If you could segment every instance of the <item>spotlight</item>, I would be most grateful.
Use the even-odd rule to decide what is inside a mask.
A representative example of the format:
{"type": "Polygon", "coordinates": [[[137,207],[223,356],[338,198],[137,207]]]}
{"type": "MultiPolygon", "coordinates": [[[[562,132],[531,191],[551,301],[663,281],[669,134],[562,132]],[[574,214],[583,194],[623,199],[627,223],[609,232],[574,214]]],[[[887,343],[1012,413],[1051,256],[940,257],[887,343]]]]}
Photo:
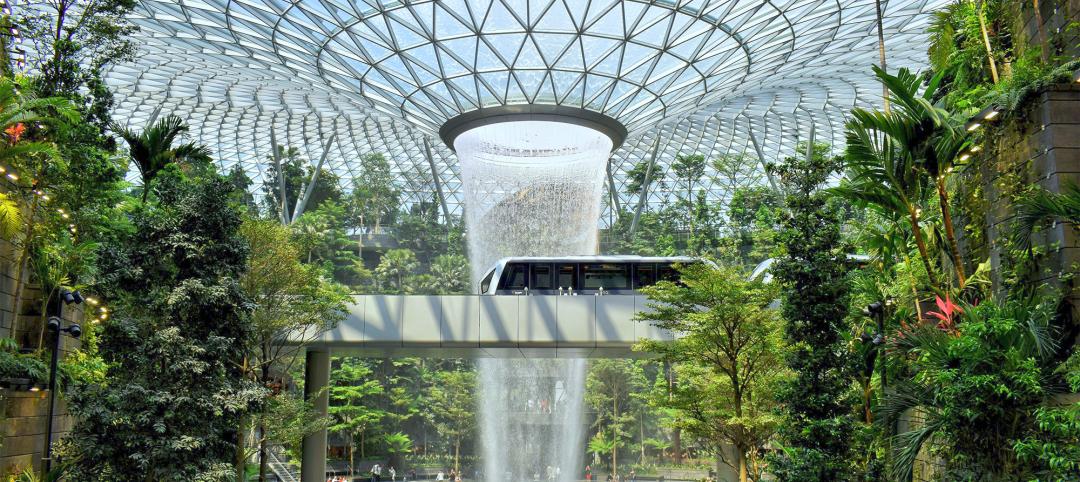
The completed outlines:
{"type": "Polygon", "coordinates": [[[77,290],[72,293],[72,295],[75,303],[80,304],[84,302],[84,298],[78,290],[77,290]]]}
{"type": "Polygon", "coordinates": [[[866,312],[871,315],[877,315],[882,313],[884,305],[882,302],[878,301],[874,302],[867,306],[866,312]]]}
{"type": "Polygon", "coordinates": [[[73,324],[66,329],[66,330],[72,337],[77,338],[81,337],[82,331],[80,324],[73,324]]]}
{"type": "Polygon", "coordinates": [[[47,326],[50,331],[59,331],[62,323],[61,318],[54,316],[48,318],[47,322],[47,326]]]}
{"type": "Polygon", "coordinates": [[[66,304],[70,304],[75,303],[75,298],[74,294],[70,291],[66,290],[61,290],[61,297],[66,304]]]}

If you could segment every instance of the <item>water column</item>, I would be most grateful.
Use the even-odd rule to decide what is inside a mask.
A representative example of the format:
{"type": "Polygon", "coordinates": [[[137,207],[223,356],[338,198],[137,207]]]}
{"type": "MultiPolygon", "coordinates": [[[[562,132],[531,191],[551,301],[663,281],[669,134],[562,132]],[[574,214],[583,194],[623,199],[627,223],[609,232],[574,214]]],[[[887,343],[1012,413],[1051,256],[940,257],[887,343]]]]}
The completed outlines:
{"type": "MultiPolygon", "coordinates": [[[[465,218],[474,285],[500,257],[585,255],[597,253],[597,223],[600,213],[606,163],[614,145],[610,137],[589,127],[559,122],[530,120],[488,124],[465,131],[453,141],[461,168],[466,210],[465,218]]],[[[479,409],[485,480],[547,480],[549,470],[557,470],[559,482],[579,480],[584,449],[583,411],[585,360],[575,359],[483,359],[478,362],[480,377],[479,409]]]]}

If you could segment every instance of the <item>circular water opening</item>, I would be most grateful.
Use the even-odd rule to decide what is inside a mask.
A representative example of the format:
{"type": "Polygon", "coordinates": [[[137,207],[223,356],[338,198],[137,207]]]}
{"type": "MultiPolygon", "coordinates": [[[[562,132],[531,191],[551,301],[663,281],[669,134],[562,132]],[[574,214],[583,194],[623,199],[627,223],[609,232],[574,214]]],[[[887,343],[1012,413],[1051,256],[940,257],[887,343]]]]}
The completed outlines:
{"type": "Polygon", "coordinates": [[[453,146],[461,162],[466,163],[475,161],[502,164],[527,164],[572,163],[585,161],[606,160],[613,147],[613,141],[606,134],[585,126],[551,121],[510,121],[480,126],[470,129],[457,136],[453,146]]]}

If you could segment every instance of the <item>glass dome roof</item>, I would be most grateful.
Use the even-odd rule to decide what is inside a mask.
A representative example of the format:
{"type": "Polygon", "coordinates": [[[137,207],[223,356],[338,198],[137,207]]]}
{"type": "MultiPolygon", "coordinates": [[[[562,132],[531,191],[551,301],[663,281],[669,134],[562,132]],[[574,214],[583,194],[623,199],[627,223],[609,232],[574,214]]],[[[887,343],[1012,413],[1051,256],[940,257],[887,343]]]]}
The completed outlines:
{"type": "MultiPolygon", "coordinates": [[[[637,197],[621,193],[626,171],[642,160],[655,160],[661,175],[677,154],[746,154],[737,179],[747,185],[764,182],[762,164],[793,152],[799,140],[805,140],[813,123],[818,141],[842,143],[842,124],[850,107],[880,102],[880,88],[869,75],[878,58],[874,0],[452,0],[430,1],[335,0],[142,0],[133,21],[139,26],[137,60],[110,68],[106,79],[117,92],[116,120],[138,126],[164,112],[182,115],[191,125],[191,135],[214,149],[224,170],[239,162],[260,188],[273,132],[278,144],[298,147],[310,159],[318,159],[329,145],[327,164],[349,186],[361,155],[378,150],[393,159],[402,190],[414,201],[431,201],[437,176],[451,214],[461,214],[460,172],[453,152],[439,140],[438,130],[448,119],[481,108],[519,104],[545,104],[587,109],[618,120],[628,131],[626,142],[613,153],[611,179],[621,206],[636,206],[637,197]]],[[[947,0],[882,0],[889,65],[919,68],[924,61],[925,31],[931,12],[947,0]]],[[[662,203],[675,187],[668,181],[649,194],[648,204],[662,203]]],[[[722,202],[733,186],[706,183],[711,197],[722,202]]]]}

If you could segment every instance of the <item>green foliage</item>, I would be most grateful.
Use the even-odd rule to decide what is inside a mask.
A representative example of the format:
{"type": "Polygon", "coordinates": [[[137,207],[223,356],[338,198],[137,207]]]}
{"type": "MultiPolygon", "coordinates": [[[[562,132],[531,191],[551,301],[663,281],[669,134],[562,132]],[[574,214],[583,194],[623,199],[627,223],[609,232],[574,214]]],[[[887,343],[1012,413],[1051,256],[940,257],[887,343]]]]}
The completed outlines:
{"type": "Polygon", "coordinates": [[[725,462],[742,474],[748,474],[756,481],[764,468],[759,458],[776,429],[775,402],[772,395],[783,374],[781,328],[778,313],[769,307],[778,294],[776,285],[747,279],[744,270],[731,267],[713,267],[703,263],[680,268],[680,284],[665,281],[642,290],[650,299],[648,311],[638,313],[637,319],[682,335],[672,342],[642,341],[634,348],[658,353],[667,361],[676,362],[678,383],[673,391],[654,394],[649,403],[678,411],[681,427],[698,439],[714,454],[720,454],[729,444],[735,447],[738,457],[725,462]]]}
{"type": "Polygon", "coordinates": [[[391,249],[384,254],[378,266],[375,270],[375,273],[384,290],[393,293],[404,293],[406,286],[406,280],[413,275],[419,264],[414,254],[411,250],[403,249],[391,249]]]}
{"type": "MultiPolygon", "coordinates": [[[[297,211],[297,204],[301,202],[315,172],[315,166],[302,156],[298,148],[278,146],[278,155],[285,178],[286,206],[290,222],[296,222],[292,217],[297,211]]],[[[340,188],[340,178],[330,170],[324,168],[319,171],[314,188],[301,214],[315,210],[327,203],[343,204],[343,195],[340,188]]],[[[266,159],[267,167],[266,181],[263,185],[264,196],[263,201],[264,208],[269,216],[276,219],[281,218],[280,173],[272,154],[266,159]]]]}
{"type": "Polygon", "coordinates": [[[460,472],[460,450],[463,439],[474,432],[476,425],[477,417],[475,412],[477,387],[477,377],[474,371],[443,371],[438,374],[436,385],[431,390],[432,411],[436,421],[435,425],[439,433],[444,435],[451,439],[454,450],[454,469],[460,472]]]}
{"type": "Polygon", "coordinates": [[[360,446],[362,458],[367,432],[374,427],[387,415],[385,411],[374,406],[371,401],[374,396],[384,393],[384,388],[378,380],[373,379],[371,368],[362,360],[354,358],[342,358],[339,366],[332,371],[330,389],[330,402],[329,414],[332,420],[329,430],[347,435],[350,441],[349,448],[350,466],[354,465],[354,448],[360,446]],[[359,442],[353,442],[357,437],[359,442]]]}
{"type": "Polygon", "coordinates": [[[853,373],[853,359],[844,346],[843,334],[849,332],[846,325],[848,289],[845,262],[847,247],[842,243],[838,213],[828,201],[822,185],[839,169],[837,160],[827,155],[826,149],[815,147],[812,157],[788,157],[781,165],[771,167],[787,195],[780,239],[786,253],[775,263],[772,272],[782,288],[784,335],[789,350],[785,359],[794,376],[782,386],[777,395],[783,409],[784,418],[779,430],[780,442],[786,449],[770,461],[769,470],[782,480],[817,481],[841,481],[850,478],[850,447],[854,429],[847,393],[853,373]]]}
{"type": "Polygon", "coordinates": [[[173,145],[179,136],[188,130],[181,117],[174,115],[169,115],[139,133],[117,124],[111,128],[127,142],[131,159],[138,169],[142,180],[142,198],[145,203],[153,180],[168,164],[179,163],[185,170],[201,174],[212,171],[210,149],[194,142],[173,145]]]}
{"type": "Polygon", "coordinates": [[[48,368],[44,361],[40,358],[31,354],[20,354],[18,343],[10,338],[0,338],[0,379],[26,379],[31,384],[44,382],[48,381],[48,368]]]}
{"type": "Polygon", "coordinates": [[[631,360],[621,359],[599,359],[591,363],[586,381],[585,401],[596,411],[596,418],[593,426],[597,431],[590,444],[602,440],[608,450],[610,470],[617,473],[619,465],[619,449],[625,447],[631,439],[636,405],[644,402],[630,395],[644,390],[646,384],[646,380],[639,366],[631,360]]]}
{"type": "Polygon", "coordinates": [[[1055,374],[1059,349],[1055,342],[1060,335],[1055,328],[1056,299],[1049,297],[1039,301],[1018,300],[988,301],[975,306],[961,304],[960,311],[935,324],[927,323],[902,331],[894,341],[898,355],[907,361],[910,376],[895,385],[895,392],[887,397],[879,421],[892,424],[908,410],[916,410],[924,421],[911,431],[896,435],[894,442],[897,452],[891,472],[894,478],[910,477],[915,459],[925,444],[934,453],[946,454],[944,478],[948,480],[1028,480],[1044,470],[1052,471],[1062,467],[1069,449],[1060,452],[1057,443],[1076,436],[1075,426],[1055,424],[1055,419],[1065,413],[1043,407],[1061,382],[1061,374],[1055,374]],[[1037,456],[1045,449],[1051,451],[1045,461],[1037,456]]]}
{"type": "Polygon", "coordinates": [[[158,174],[157,189],[159,203],[143,205],[133,213],[134,232],[117,244],[106,247],[101,263],[109,298],[115,301],[114,315],[104,322],[98,346],[107,367],[104,384],[77,383],[70,392],[69,407],[77,419],[65,451],[73,480],[126,480],[150,478],[163,481],[228,480],[240,418],[264,391],[241,378],[240,366],[251,332],[245,315],[250,303],[238,284],[249,251],[239,232],[241,216],[229,203],[230,188],[221,178],[189,179],[172,166],[158,174]]]}
{"type": "Polygon", "coordinates": [[[354,218],[357,227],[373,227],[375,232],[385,222],[391,221],[391,217],[396,213],[399,204],[400,194],[395,185],[389,161],[381,153],[372,153],[360,157],[360,173],[354,180],[354,187],[349,200],[349,206],[354,218]]]}

